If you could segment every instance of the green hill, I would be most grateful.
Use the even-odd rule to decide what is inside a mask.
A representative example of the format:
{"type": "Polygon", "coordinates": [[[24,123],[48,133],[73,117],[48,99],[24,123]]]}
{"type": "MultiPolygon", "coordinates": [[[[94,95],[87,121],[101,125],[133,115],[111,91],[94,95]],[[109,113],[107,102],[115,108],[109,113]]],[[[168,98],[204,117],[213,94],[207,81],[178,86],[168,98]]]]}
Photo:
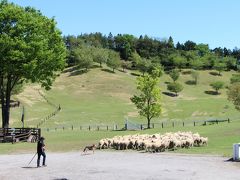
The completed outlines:
{"type": "MultiPolygon", "coordinates": [[[[134,105],[131,103],[130,98],[136,91],[135,76],[129,71],[125,73],[120,71],[112,73],[106,69],[95,68],[86,73],[82,74],[79,72],[68,69],[58,77],[50,91],[46,91],[35,85],[28,85],[23,92],[16,97],[24,104],[26,115],[26,126],[36,126],[42,119],[55,110],[55,107],[51,106],[41,95],[42,94],[51,102],[57,105],[60,104],[62,111],[42,125],[42,127],[60,127],[70,125],[78,126],[83,125],[96,125],[119,124],[123,124],[125,118],[141,123],[146,123],[145,119],[140,117],[134,105]]],[[[221,90],[221,95],[212,95],[206,92],[211,92],[212,90],[209,84],[214,81],[219,80],[224,81],[226,87],[229,83],[229,79],[234,72],[224,72],[222,76],[213,76],[210,71],[200,71],[199,79],[199,83],[196,85],[189,84],[193,78],[183,70],[178,81],[185,87],[178,97],[171,97],[162,93],[163,111],[161,117],[155,119],[151,122],[160,122],[168,120],[181,121],[188,121],[210,119],[227,119],[225,118],[235,119],[238,117],[238,113],[227,99],[226,94],[226,89],[221,90]]],[[[21,108],[16,108],[12,110],[11,122],[13,126],[21,126],[20,117],[21,119],[21,108]]],[[[161,82],[160,86],[163,93],[167,91],[167,83],[172,81],[166,73],[161,78],[161,82]]]]}

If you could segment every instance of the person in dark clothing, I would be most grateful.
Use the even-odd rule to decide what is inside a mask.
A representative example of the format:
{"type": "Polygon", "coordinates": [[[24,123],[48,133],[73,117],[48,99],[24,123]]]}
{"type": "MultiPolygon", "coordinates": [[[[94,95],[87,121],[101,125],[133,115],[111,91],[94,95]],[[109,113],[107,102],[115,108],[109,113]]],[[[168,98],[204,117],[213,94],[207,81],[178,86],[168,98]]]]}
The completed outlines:
{"type": "Polygon", "coordinates": [[[44,137],[40,137],[40,138],[37,145],[37,152],[38,156],[37,163],[37,167],[40,167],[40,159],[42,155],[43,157],[43,161],[42,166],[46,166],[45,162],[46,158],[45,150],[45,146],[44,142],[45,138],[44,137]]]}

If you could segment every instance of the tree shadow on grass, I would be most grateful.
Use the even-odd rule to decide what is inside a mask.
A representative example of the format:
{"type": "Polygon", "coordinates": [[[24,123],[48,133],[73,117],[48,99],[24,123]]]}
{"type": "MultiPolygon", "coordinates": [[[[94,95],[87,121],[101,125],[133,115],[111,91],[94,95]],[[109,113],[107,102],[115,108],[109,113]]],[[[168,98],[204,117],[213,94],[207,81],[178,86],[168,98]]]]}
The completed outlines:
{"type": "Polygon", "coordinates": [[[72,72],[71,72],[69,76],[74,76],[81,75],[88,72],[86,69],[79,69],[77,70],[76,70],[72,72]]]}
{"type": "Polygon", "coordinates": [[[193,80],[189,80],[185,82],[185,84],[190,85],[196,85],[196,82],[193,80]]]}
{"type": "Polygon", "coordinates": [[[178,96],[174,93],[168,92],[162,92],[162,94],[172,97],[176,97],[178,96]]]}
{"type": "Polygon", "coordinates": [[[166,84],[170,84],[171,83],[167,81],[163,82],[166,84]]]}
{"type": "Polygon", "coordinates": [[[113,70],[105,69],[106,68],[100,70],[102,71],[114,74],[116,72],[111,71],[113,70]]]}
{"type": "Polygon", "coordinates": [[[188,75],[191,74],[191,70],[185,70],[187,71],[182,71],[183,76],[184,75],[188,75]]]}
{"type": "Polygon", "coordinates": [[[64,73],[72,72],[77,70],[79,68],[76,66],[72,66],[74,67],[70,67],[62,71],[64,73]]]}
{"type": "Polygon", "coordinates": [[[208,91],[203,91],[206,93],[204,94],[214,95],[218,95],[220,94],[215,91],[210,91],[212,90],[208,91]]]}
{"type": "Polygon", "coordinates": [[[130,74],[134,76],[140,76],[140,74],[132,72],[130,74]]]}
{"type": "Polygon", "coordinates": [[[214,76],[220,76],[222,75],[217,72],[210,72],[208,73],[214,76]]]}

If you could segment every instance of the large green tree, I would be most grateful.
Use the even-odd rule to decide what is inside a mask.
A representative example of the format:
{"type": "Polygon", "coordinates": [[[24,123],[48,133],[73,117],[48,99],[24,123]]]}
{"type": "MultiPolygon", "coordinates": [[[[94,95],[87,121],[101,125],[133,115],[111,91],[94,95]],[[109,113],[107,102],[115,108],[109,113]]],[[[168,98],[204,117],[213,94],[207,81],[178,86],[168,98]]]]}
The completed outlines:
{"type": "Polygon", "coordinates": [[[47,89],[50,89],[53,81],[57,75],[57,72],[63,69],[65,65],[66,49],[61,36],[61,32],[56,28],[56,23],[54,19],[50,19],[43,15],[39,11],[29,7],[24,8],[6,1],[1,1],[0,4],[0,97],[2,108],[2,127],[6,128],[9,127],[10,107],[10,99],[15,86],[22,83],[26,80],[33,82],[37,82],[47,89]]]}
{"type": "Polygon", "coordinates": [[[147,118],[147,128],[150,128],[150,123],[152,118],[157,117],[159,117],[161,113],[160,93],[159,82],[159,74],[160,74],[157,69],[156,71],[151,74],[146,74],[143,76],[137,78],[137,88],[140,92],[140,94],[138,95],[134,95],[131,99],[131,100],[136,106],[138,110],[139,108],[139,114],[147,118]]]}

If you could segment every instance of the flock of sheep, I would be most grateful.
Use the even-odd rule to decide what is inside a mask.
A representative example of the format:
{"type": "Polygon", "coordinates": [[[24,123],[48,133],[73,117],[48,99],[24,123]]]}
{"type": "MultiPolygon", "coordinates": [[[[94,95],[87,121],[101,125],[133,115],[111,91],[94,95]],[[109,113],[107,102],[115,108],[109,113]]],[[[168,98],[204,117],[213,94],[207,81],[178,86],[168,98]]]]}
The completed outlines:
{"type": "Polygon", "coordinates": [[[140,134],[119,136],[115,136],[112,138],[108,138],[102,139],[99,141],[98,148],[100,149],[104,149],[113,148],[117,150],[124,150],[128,149],[139,150],[144,150],[148,152],[162,152],[166,150],[174,150],[178,148],[189,148],[193,146],[199,146],[206,145],[208,141],[208,137],[201,137],[198,133],[186,132],[177,132],[173,133],[169,132],[162,135],[160,134],[154,134],[150,135],[146,134],[140,134]]]}

